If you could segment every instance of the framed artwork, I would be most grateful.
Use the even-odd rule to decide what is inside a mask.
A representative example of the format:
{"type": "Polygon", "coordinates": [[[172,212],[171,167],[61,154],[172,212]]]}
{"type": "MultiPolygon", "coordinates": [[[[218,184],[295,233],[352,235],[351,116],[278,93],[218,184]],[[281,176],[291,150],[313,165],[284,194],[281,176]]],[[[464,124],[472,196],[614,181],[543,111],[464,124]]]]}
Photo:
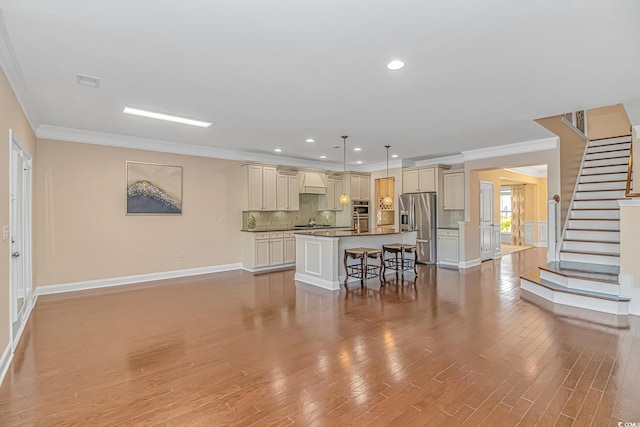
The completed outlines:
{"type": "Polygon", "coordinates": [[[182,167],[159,164],[126,161],[126,215],[182,215],[182,167]]]}

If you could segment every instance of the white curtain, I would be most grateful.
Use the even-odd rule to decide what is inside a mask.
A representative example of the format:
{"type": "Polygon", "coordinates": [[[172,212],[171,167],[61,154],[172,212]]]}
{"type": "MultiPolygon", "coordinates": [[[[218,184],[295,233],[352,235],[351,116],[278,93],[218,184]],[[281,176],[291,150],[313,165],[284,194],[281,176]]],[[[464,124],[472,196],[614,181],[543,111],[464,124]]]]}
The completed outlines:
{"type": "Polygon", "coordinates": [[[525,215],[524,206],[524,185],[511,185],[511,204],[512,210],[511,233],[511,244],[516,245],[524,245],[524,219],[525,215]]]}

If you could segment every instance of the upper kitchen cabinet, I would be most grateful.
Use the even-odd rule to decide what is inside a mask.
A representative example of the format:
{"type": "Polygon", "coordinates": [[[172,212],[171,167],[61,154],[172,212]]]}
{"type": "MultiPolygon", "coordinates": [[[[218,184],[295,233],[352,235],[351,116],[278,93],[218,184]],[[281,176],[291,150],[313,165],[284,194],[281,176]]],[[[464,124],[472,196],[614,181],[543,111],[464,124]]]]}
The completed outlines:
{"type": "Polygon", "coordinates": [[[277,174],[275,166],[251,164],[242,166],[242,192],[243,196],[242,201],[242,209],[245,211],[275,211],[277,207],[277,174]]]}
{"type": "Polygon", "coordinates": [[[358,201],[370,201],[370,175],[362,175],[350,174],[349,177],[350,188],[349,189],[349,193],[351,200],[358,201]]]}
{"type": "Polygon", "coordinates": [[[437,169],[436,167],[429,167],[427,168],[412,169],[403,171],[403,178],[402,185],[403,193],[432,192],[437,192],[437,181],[436,177],[437,169]]]}
{"type": "Polygon", "coordinates": [[[464,172],[451,172],[443,174],[444,187],[443,208],[446,210],[464,210],[464,172]]]}
{"type": "Polygon", "coordinates": [[[319,210],[338,211],[343,210],[345,205],[342,205],[339,200],[344,190],[342,177],[335,177],[329,176],[327,179],[326,193],[326,197],[321,197],[319,205],[319,210]]]}
{"type": "Polygon", "coordinates": [[[279,211],[299,211],[299,194],[298,177],[297,173],[292,174],[278,173],[277,176],[276,197],[277,195],[276,208],[279,211]]]}

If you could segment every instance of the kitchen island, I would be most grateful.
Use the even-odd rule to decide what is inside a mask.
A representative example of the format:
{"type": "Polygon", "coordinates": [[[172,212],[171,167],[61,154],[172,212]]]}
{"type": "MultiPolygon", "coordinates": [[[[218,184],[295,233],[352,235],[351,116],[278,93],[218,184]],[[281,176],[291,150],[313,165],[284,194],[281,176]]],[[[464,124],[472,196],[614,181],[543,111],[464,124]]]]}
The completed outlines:
{"type": "Polygon", "coordinates": [[[416,244],[416,231],[399,232],[382,229],[376,229],[369,232],[359,233],[349,230],[327,230],[296,232],[296,267],[295,280],[330,290],[338,290],[344,281],[346,273],[343,260],[345,249],[364,247],[382,249],[382,245],[395,243],[416,244]]]}

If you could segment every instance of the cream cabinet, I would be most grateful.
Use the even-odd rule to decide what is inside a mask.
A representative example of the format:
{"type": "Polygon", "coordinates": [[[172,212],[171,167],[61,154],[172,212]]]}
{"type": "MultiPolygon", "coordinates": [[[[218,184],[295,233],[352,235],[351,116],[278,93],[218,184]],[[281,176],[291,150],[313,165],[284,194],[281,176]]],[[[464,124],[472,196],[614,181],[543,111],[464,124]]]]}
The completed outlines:
{"type": "Polygon", "coordinates": [[[277,203],[277,174],[275,166],[251,164],[242,166],[242,190],[243,194],[242,207],[243,211],[275,211],[277,203]]]}
{"type": "Polygon", "coordinates": [[[276,210],[281,211],[299,211],[299,196],[298,175],[284,174],[279,173],[277,176],[276,195],[276,210]]]}
{"type": "Polygon", "coordinates": [[[286,264],[295,263],[295,237],[293,232],[284,232],[284,258],[283,262],[286,264]]]}
{"type": "Polygon", "coordinates": [[[295,238],[292,231],[274,231],[272,232],[242,232],[242,260],[243,268],[251,271],[276,266],[287,264],[291,264],[295,262],[295,238]]]}
{"type": "Polygon", "coordinates": [[[433,167],[428,168],[412,169],[403,171],[403,178],[402,185],[403,193],[430,192],[437,192],[437,181],[436,176],[437,168],[433,167]]]}
{"type": "Polygon", "coordinates": [[[442,265],[448,265],[457,267],[459,263],[459,234],[458,230],[446,229],[438,229],[438,263],[442,265]]]}
{"type": "Polygon", "coordinates": [[[343,178],[328,177],[327,182],[326,195],[320,197],[319,210],[325,210],[336,211],[343,210],[344,206],[340,202],[340,197],[343,193],[344,189],[343,182],[343,178]]]}
{"type": "Polygon", "coordinates": [[[464,210],[464,172],[450,172],[443,175],[444,188],[443,203],[443,208],[446,210],[464,210]]]}
{"type": "Polygon", "coordinates": [[[366,175],[359,175],[351,174],[349,177],[350,184],[349,193],[351,200],[358,201],[370,201],[370,176],[366,175]]]}

